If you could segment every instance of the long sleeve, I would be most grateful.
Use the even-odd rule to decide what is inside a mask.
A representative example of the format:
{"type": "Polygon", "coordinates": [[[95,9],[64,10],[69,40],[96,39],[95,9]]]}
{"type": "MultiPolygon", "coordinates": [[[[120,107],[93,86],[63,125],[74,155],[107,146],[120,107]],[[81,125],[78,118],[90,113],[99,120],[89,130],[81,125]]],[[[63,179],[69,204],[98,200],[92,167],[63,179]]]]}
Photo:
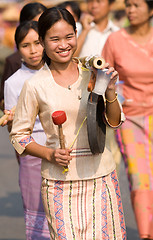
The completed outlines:
{"type": "Polygon", "coordinates": [[[19,154],[23,153],[27,144],[28,144],[34,140],[31,135],[34,125],[36,117],[38,113],[38,104],[34,90],[30,88],[30,85],[28,81],[26,81],[21,92],[17,105],[13,122],[11,134],[10,132],[10,138],[11,142],[16,150],[19,154]]]}
{"type": "Polygon", "coordinates": [[[16,106],[17,102],[17,94],[16,87],[14,86],[11,85],[13,84],[9,84],[8,81],[5,81],[4,88],[4,97],[5,109],[9,110],[13,107],[16,106]]]}

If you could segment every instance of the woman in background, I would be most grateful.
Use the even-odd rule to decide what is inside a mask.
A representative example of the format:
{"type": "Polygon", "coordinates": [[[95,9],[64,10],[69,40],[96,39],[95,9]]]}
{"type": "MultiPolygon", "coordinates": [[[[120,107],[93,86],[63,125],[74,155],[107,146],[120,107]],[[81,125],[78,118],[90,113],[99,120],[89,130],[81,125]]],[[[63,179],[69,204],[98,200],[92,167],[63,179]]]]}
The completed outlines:
{"type": "MultiPolygon", "coordinates": [[[[0,109],[3,110],[4,110],[4,84],[5,80],[6,80],[21,67],[21,57],[18,51],[15,51],[15,52],[7,57],[5,61],[4,70],[2,75],[0,91],[0,109]]],[[[29,20],[38,21],[39,18],[43,11],[47,9],[44,5],[38,2],[31,2],[33,3],[29,3],[23,6],[20,13],[19,23],[21,23],[25,21],[31,21],[29,20]]]]}
{"type": "Polygon", "coordinates": [[[117,129],[117,139],[124,159],[131,192],[131,199],[135,215],[139,233],[140,239],[153,239],[153,29],[151,25],[150,20],[153,15],[153,1],[143,0],[125,0],[125,10],[130,23],[129,27],[122,29],[115,33],[111,34],[106,43],[102,54],[110,64],[110,65],[115,67],[119,74],[119,78],[123,81],[123,96],[125,100],[123,104],[123,110],[127,119],[118,131],[117,129]]]}
{"type": "MultiPolygon", "coordinates": [[[[35,240],[39,239],[44,240],[50,240],[49,234],[48,225],[46,220],[41,197],[41,193],[40,189],[41,185],[41,160],[42,159],[28,155],[26,156],[18,156],[19,163],[19,183],[22,196],[24,210],[24,214],[26,227],[26,240],[35,240]]],[[[15,72],[12,76],[5,81],[4,91],[5,109],[9,110],[13,107],[17,105],[18,99],[23,86],[24,82],[35,74],[42,68],[44,64],[42,58],[43,52],[43,48],[39,42],[38,31],[38,23],[34,21],[28,21],[22,23],[17,27],[15,35],[15,40],[18,51],[22,59],[22,64],[20,69],[15,72]]],[[[32,135],[36,142],[40,144],[45,145],[46,137],[40,122],[38,115],[37,117],[34,126],[32,135]]],[[[12,126],[13,114],[10,114],[9,119],[5,121],[3,125],[8,124],[8,130],[11,131],[12,126]]]]}

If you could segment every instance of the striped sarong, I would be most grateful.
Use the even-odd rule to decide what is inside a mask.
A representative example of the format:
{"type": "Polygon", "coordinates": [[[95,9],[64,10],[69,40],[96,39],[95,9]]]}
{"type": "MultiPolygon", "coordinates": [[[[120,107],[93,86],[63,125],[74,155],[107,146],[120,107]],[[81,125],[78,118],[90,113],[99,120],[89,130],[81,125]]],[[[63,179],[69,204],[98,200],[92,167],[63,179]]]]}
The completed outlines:
{"type": "Polygon", "coordinates": [[[131,199],[135,215],[139,233],[141,239],[147,238],[148,239],[153,239],[153,115],[151,116],[126,116],[126,120],[118,130],[117,128],[117,133],[116,137],[122,153],[129,182],[129,186],[131,193],[131,199]]]}
{"type": "Polygon", "coordinates": [[[26,240],[49,240],[50,236],[48,227],[48,223],[46,219],[42,201],[41,194],[41,159],[39,158],[28,155],[27,155],[23,157],[19,156],[20,165],[19,166],[19,182],[22,198],[24,211],[24,215],[26,231],[26,240]]]}
{"type": "Polygon", "coordinates": [[[61,239],[74,240],[122,240],[122,239],[126,240],[126,233],[123,212],[119,186],[117,178],[116,171],[113,171],[112,173],[104,177],[89,180],[71,181],[55,181],[51,180],[43,179],[42,184],[42,197],[47,219],[48,220],[51,238],[53,240],[61,239]]]}

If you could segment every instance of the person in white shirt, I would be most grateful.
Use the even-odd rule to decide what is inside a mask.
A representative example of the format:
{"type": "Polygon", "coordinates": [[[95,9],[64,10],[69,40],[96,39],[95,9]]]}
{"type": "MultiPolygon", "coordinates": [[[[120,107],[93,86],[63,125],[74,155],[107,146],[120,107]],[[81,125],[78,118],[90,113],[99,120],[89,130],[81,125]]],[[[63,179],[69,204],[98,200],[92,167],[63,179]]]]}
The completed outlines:
{"type": "MultiPolygon", "coordinates": [[[[41,188],[41,158],[35,157],[29,155],[23,156],[17,155],[19,163],[19,184],[21,192],[23,204],[26,229],[26,239],[30,240],[28,239],[35,240],[33,239],[50,240],[48,226],[44,211],[41,195],[40,186],[41,188]]],[[[18,51],[21,56],[22,60],[22,64],[20,69],[19,69],[11,76],[5,81],[4,90],[5,114],[9,109],[9,111],[15,106],[16,106],[23,86],[26,80],[30,78],[38,72],[43,67],[44,63],[42,59],[43,53],[43,48],[39,41],[38,34],[38,22],[34,21],[25,21],[18,26],[16,30],[15,36],[15,40],[18,51]]],[[[36,142],[40,144],[44,145],[46,141],[46,136],[44,132],[38,116],[37,116],[35,121],[32,135],[36,142]]],[[[11,131],[12,125],[13,116],[12,112],[9,116],[9,119],[4,122],[3,125],[8,125],[8,131],[11,131]]]]}
{"type": "Polygon", "coordinates": [[[85,56],[94,55],[98,55],[100,56],[105,43],[109,35],[113,32],[119,30],[119,29],[109,18],[109,14],[114,0],[87,0],[87,5],[88,13],[83,13],[80,20],[82,24],[82,31],[78,38],[78,43],[77,50],[75,54],[75,56],[83,57],[85,56]]]}

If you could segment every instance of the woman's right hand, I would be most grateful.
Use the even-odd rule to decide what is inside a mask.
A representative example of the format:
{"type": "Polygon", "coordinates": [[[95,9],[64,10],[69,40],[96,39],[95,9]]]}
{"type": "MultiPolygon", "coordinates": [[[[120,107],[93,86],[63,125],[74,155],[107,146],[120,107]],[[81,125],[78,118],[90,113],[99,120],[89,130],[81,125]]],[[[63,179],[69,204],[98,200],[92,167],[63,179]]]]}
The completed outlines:
{"type": "Polygon", "coordinates": [[[56,149],[54,150],[53,150],[51,159],[48,161],[53,162],[59,164],[60,166],[64,166],[65,167],[69,165],[71,160],[72,160],[72,156],[71,158],[70,154],[72,151],[72,149],[56,149]]]}
{"type": "Polygon", "coordinates": [[[4,113],[7,117],[3,122],[1,125],[3,127],[7,125],[9,126],[13,124],[12,123],[14,116],[14,111],[13,113],[10,109],[10,111],[8,110],[4,110],[4,113]]]}
{"type": "Polygon", "coordinates": [[[93,16],[87,13],[83,13],[81,16],[80,21],[82,25],[83,29],[84,30],[90,31],[89,30],[94,26],[90,23],[92,23],[94,19],[93,16]]]}

